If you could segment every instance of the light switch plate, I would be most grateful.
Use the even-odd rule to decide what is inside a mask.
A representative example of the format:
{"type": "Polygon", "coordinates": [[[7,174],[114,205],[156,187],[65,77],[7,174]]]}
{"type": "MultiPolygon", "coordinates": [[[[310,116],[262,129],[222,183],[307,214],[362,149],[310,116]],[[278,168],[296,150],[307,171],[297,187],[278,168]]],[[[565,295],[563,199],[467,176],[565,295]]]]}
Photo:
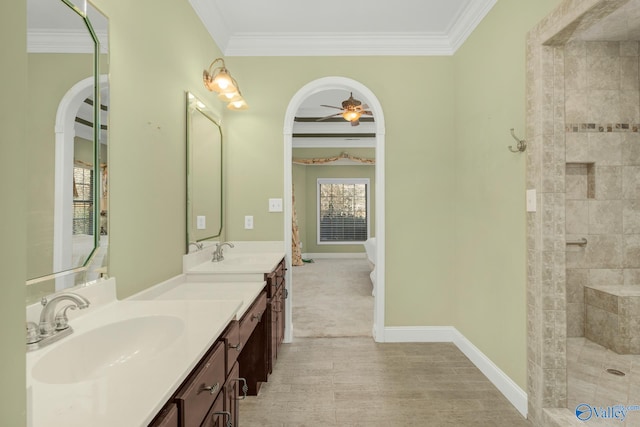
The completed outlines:
{"type": "Polygon", "coordinates": [[[535,189],[528,189],[530,190],[526,190],[526,211],[529,212],[536,212],[537,208],[536,191],[535,189]]]}
{"type": "Polygon", "coordinates": [[[206,229],[206,216],[205,216],[199,215],[201,216],[197,216],[196,227],[199,231],[200,230],[206,229]]]}
{"type": "Polygon", "coordinates": [[[269,201],[269,212],[282,212],[283,210],[282,199],[280,198],[270,198],[269,201]]]}
{"type": "Polygon", "coordinates": [[[245,224],[244,228],[247,229],[253,229],[253,216],[251,216],[247,215],[246,217],[245,215],[245,224]]]}

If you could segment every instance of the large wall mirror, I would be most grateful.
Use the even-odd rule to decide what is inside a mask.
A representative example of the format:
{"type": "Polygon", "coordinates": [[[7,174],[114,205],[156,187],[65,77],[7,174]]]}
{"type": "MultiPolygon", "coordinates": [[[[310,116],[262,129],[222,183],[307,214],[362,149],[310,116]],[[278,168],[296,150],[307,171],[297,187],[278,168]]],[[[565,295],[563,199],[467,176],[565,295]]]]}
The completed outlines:
{"type": "Polygon", "coordinates": [[[222,184],[222,156],[223,145],[222,128],[212,112],[207,105],[191,93],[186,92],[187,152],[187,253],[191,243],[196,243],[220,237],[223,229],[222,184]]]}
{"type": "Polygon", "coordinates": [[[108,233],[108,182],[107,131],[109,105],[108,62],[108,19],[86,0],[27,0],[28,100],[28,123],[27,132],[29,173],[26,185],[28,221],[27,226],[27,285],[31,285],[28,295],[51,292],[95,279],[106,272],[108,233]]]}

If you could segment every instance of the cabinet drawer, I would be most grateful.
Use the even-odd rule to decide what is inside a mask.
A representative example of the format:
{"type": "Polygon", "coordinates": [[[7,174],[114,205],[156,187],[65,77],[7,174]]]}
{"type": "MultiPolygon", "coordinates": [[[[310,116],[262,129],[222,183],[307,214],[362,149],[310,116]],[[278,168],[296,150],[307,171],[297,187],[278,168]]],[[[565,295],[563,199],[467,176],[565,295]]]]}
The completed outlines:
{"type": "Polygon", "coordinates": [[[179,427],[178,412],[177,406],[175,403],[171,403],[166,405],[155,420],[148,427],[179,427]]]}
{"type": "Polygon", "coordinates": [[[230,413],[224,411],[225,396],[223,392],[216,400],[210,410],[206,415],[200,427],[226,427],[228,422],[230,418],[230,413]]]}
{"type": "Polygon", "coordinates": [[[179,404],[183,427],[199,427],[205,415],[209,410],[217,396],[224,386],[226,374],[225,365],[225,347],[222,342],[213,347],[213,350],[204,359],[194,376],[187,381],[176,395],[176,399],[179,404]]]}
{"type": "Polygon", "coordinates": [[[228,326],[221,338],[224,343],[226,350],[226,372],[229,372],[235,363],[241,350],[242,352],[243,342],[240,338],[240,331],[239,322],[234,320],[228,326]]]}
{"type": "Polygon", "coordinates": [[[252,333],[260,321],[266,320],[265,311],[266,311],[267,301],[266,292],[262,292],[251,307],[242,318],[240,322],[240,339],[243,345],[247,343],[252,333]]]}

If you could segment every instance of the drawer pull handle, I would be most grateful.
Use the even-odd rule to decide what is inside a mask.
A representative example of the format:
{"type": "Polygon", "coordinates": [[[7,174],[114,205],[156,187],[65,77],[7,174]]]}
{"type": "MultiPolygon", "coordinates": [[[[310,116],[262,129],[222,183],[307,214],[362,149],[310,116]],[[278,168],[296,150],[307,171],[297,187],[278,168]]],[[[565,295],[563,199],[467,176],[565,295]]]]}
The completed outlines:
{"type": "Polygon", "coordinates": [[[228,346],[230,349],[234,349],[238,351],[238,352],[241,351],[242,344],[241,342],[237,343],[239,344],[233,345],[229,343],[228,346]]]}
{"type": "Polygon", "coordinates": [[[209,386],[202,386],[201,391],[209,391],[211,395],[213,395],[218,392],[219,388],[220,390],[220,384],[218,383],[213,384],[215,385],[209,386]]]}
{"type": "Polygon", "coordinates": [[[241,389],[243,393],[243,396],[236,398],[236,400],[242,400],[246,399],[248,391],[248,387],[247,382],[245,378],[239,378],[235,379],[232,379],[232,381],[243,382],[243,385],[241,389]]]}
{"type": "Polygon", "coordinates": [[[225,416],[227,420],[226,419],[225,427],[233,427],[232,421],[231,418],[231,413],[227,411],[219,411],[213,413],[212,416],[213,421],[215,422],[215,415],[222,415],[224,420],[225,416]]]}
{"type": "Polygon", "coordinates": [[[259,322],[260,322],[263,314],[264,313],[260,312],[257,314],[253,314],[251,317],[251,321],[256,320],[259,322]]]}

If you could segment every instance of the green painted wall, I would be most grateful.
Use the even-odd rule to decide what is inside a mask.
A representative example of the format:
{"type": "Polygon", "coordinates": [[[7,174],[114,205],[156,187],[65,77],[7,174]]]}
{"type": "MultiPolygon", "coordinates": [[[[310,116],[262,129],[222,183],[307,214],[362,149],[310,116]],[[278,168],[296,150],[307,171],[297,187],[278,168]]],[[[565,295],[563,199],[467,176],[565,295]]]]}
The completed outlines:
{"type": "Polygon", "coordinates": [[[525,33],[559,4],[558,0],[529,1],[525,0],[500,0],[470,37],[454,56],[456,136],[455,153],[455,262],[451,266],[455,274],[453,283],[455,295],[456,328],[526,391],[526,228],[524,199],[525,187],[525,154],[512,154],[506,146],[515,144],[508,129],[514,128],[517,136],[525,137],[525,33]]]}
{"type": "Polygon", "coordinates": [[[0,390],[0,424],[8,426],[24,426],[26,421],[25,366],[25,312],[24,308],[26,267],[26,196],[24,183],[27,179],[25,136],[27,99],[25,95],[27,91],[26,19],[26,9],[24,0],[8,0],[0,2],[0,56],[5,61],[0,82],[0,127],[2,134],[0,141],[0,193],[4,208],[0,216],[0,280],[3,295],[0,299],[0,327],[2,342],[0,349],[0,376],[2,383],[0,390]]]}
{"type": "Polygon", "coordinates": [[[452,325],[453,319],[452,266],[454,262],[453,250],[454,162],[455,133],[453,59],[449,57],[235,57],[227,59],[227,65],[239,83],[251,109],[241,113],[225,114],[226,137],[227,219],[227,237],[231,240],[281,240],[283,235],[283,215],[267,212],[268,198],[283,197],[283,134],[284,116],[289,102],[295,93],[307,83],[326,76],[344,76],[361,82],[375,94],[383,107],[386,125],[386,236],[387,240],[386,289],[386,324],[392,326],[419,325],[452,325]],[[243,215],[254,215],[255,230],[243,230],[243,215]],[[396,77],[392,85],[389,81],[390,71],[396,77]]]}
{"type": "Polygon", "coordinates": [[[214,109],[220,117],[222,106],[217,98],[202,86],[202,70],[221,53],[187,2],[142,0],[131,3],[96,0],[94,4],[109,17],[111,105],[109,145],[110,165],[110,245],[109,260],[110,274],[118,279],[118,297],[126,297],[182,272],[182,256],[185,252],[186,212],[185,91],[191,91],[214,109]]]}

